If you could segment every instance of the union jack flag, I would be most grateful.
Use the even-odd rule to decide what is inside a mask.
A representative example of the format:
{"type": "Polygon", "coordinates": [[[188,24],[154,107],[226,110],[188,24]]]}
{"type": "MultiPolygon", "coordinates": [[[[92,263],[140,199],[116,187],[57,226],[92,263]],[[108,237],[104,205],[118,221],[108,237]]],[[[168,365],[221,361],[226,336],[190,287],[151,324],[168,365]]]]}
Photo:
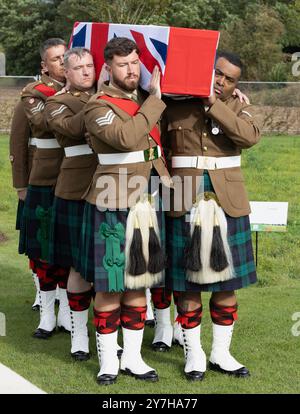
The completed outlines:
{"type": "Polygon", "coordinates": [[[94,59],[97,77],[98,77],[104,62],[103,52],[107,41],[114,37],[126,37],[136,42],[140,50],[141,70],[141,79],[140,86],[147,91],[154,66],[158,66],[162,75],[161,87],[163,93],[192,95],[205,97],[210,96],[213,84],[214,64],[216,51],[219,39],[219,32],[215,31],[179,28],[149,25],[134,25],[99,23],[75,22],[70,41],[70,47],[82,46],[90,49],[94,59]]]}

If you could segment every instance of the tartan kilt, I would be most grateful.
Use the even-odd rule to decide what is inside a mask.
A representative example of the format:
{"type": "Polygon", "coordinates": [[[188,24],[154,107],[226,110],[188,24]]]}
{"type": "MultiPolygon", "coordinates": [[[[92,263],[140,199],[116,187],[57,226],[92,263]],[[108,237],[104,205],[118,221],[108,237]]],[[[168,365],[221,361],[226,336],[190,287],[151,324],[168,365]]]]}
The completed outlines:
{"type": "MultiPolygon", "coordinates": [[[[208,284],[197,284],[186,280],[185,261],[184,259],[185,249],[190,239],[190,224],[185,215],[177,218],[166,217],[166,230],[167,238],[166,243],[168,255],[168,266],[166,270],[166,288],[176,291],[206,291],[215,292],[236,290],[247,286],[256,282],[257,278],[253,254],[249,216],[234,218],[225,214],[227,222],[227,227],[228,241],[232,255],[235,277],[229,280],[208,284]]],[[[204,191],[214,192],[214,191],[208,172],[204,172],[204,191]]]]}
{"type": "Polygon", "coordinates": [[[21,221],[24,208],[24,201],[19,199],[18,202],[16,217],[16,224],[15,228],[16,230],[20,230],[21,226],[21,221]]]}
{"type": "MultiPolygon", "coordinates": [[[[104,268],[103,259],[106,253],[106,242],[101,239],[99,230],[102,223],[106,223],[112,227],[119,223],[123,225],[126,233],[126,223],[129,210],[112,210],[99,211],[96,206],[87,202],[84,209],[82,229],[80,242],[78,266],[77,271],[88,281],[93,283],[95,292],[109,292],[109,282],[108,271],[104,268]]],[[[165,251],[165,220],[163,212],[160,209],[157,213],[158,226],[160,230],[160,240],[161,246],[165,251]]],[[[120,245],[121,252],[125,252],[125,239],[120,245]]],[[[119,292],[124,291],[129,289],[123,288],[119,292]]],[[[152,287],[160,287],[160,284],[152,287]]],[[[124,270],[123,272],[123,282],[124,280],[124,270]]]]}
{"type": "Polygon", "coordinates": [[[30,259],[42,259],[48,261],[48,255],[49,241],[46,237],[42,243],[39,234],[41,231],[41,226],[49,235],[50,221],[44,221],[44,225],[42,227],[41,220],[37,216],[36,208],[40,208],[46,213],[52,206],[54,195],[54,190],[52,186],[37,186],[29,185],[28,188],[23,211],[23,215],[21,221],[19,253],[25,253],[30,259]]]}
{"type": "Polygon", "coordinates": [[[65,267],[74,267],[76,270],[79,254],[79,245],[82,223],[85,201],[83,200],[66,200],[58,197],[54,197],[50,228],[49,247],[49,263],[56,264],[65,267]]]}

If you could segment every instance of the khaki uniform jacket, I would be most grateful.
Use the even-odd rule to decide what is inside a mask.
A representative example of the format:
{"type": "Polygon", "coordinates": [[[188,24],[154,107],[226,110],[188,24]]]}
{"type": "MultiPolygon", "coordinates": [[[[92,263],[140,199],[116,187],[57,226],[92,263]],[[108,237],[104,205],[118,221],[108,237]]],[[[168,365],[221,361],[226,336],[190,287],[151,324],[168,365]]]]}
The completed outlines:
{"type": "MultiPolygon", "coordinates": [[[[193,99],[182,101],[168,100],[164,121],[164,141],[172,156],[196,156],[219,157],[236,156],[240,155],[243,149],[249,148],[258,142],[260,138],[259,128],[253,117],[251,106],[240,102],[238,98],[231,97],[224,102],[218,99],[206,112],[203,105],[199,99],[193,99]],[[219,129],[219,133],[215,135],[211,132],[214,125],[219,129]]],[[[241,167],[214,169],[208,171],[216,194],[223,209],[229,216],[238,217],[250,214],[250,207],[244,183],[241,167]]],[[[192,168],[171,168],[172,175],[178,176],[182,179],[187,176],[193,177],[193,182],[191,199],[195,202],[197,190],[195,177],[203,175],[203,170],[192,168]]],[[[192,207],[184,208],[180,211],[171,211],[172,216],[181,216],[192,207]]]]}
{"type": "MultiPolygon", "coordinates": [[[[83,117],[84,113],[84,108],[92,93],[76,91],[71,89],[70,91],[48,98],[45,107],[45,114],[48,125],[54,133],[62,148],[86,144],[85,135],[86,130],[83,117]]],[[[69,200],[80,200],[90,184],[98,163],[96,154],[81,155],[70,157],[64,156],[55,189],[55,195],[61,198],[69,200]]]]}
{"type": "MultiPolygon", "coordinates": [[[[92,146],[96,154],[104,154],[123,153],[135,151],[146,150],[157,145],[148,133],[158,122],[166,106],[162,101],[154,96],[149,95],[143,102],[135,116],[131,116],[112,103],[99,99],[101,95],[105,94],[114,97],[129,99],[127,95],[120,90],[103,84],[102,91],[96,94],[87,104],[85,110],[85,119],[86,127],[91,136],[92,146]]],[[[149,181],[151,170],[153,166],[160,176],[165,178],[165,183],[171,183],[164,159],[161,157],[155,160],[118,165],[98,165],[90,188],[86,195],[86,199],[89,203],[112,208],[126,208],[134,205],[139,196],[145,191],[147,184],[142,187],[128,181],[132,178],[143,177],[144,183],[149,181]],[[108,191],[103,191],[102,179],[108,180],[108,191]],[[131,183],[134,188],[127,188],[131,183]]]]}
{"type": "MultiPolygon", "coordinates": [[[[24,107],[25,113],[29,122],[33,137],[36,138],[45,139],[54,138],[53,132],[47,126],[44,115],[44,108],[47,97],[53,95],[63,87],[46,75],[42,75],[41,81],[31,83],[23,89],[21,97],[24,107]]],[[[64,153],[61,148],[47,149],[36,148],[33,159],[32,169],[31,170],[28,184],[40,186],[50,186],[55,185],[57,178],[64,153]]]]}
{"type": "Polygon", "coordinates": [[[26,188],[28,185],[29,176],[32,165],[33,154],[35,150],[35,146],[29,145],[29,140],[31,136],[31,132],[29,123],[24,111],[24,107],[22,101],[19,101],[15,108],[12,120],[10,135],[10,154],[9,158],[11,163],[12,169],[13,187],[18,190],[26,188]]]}

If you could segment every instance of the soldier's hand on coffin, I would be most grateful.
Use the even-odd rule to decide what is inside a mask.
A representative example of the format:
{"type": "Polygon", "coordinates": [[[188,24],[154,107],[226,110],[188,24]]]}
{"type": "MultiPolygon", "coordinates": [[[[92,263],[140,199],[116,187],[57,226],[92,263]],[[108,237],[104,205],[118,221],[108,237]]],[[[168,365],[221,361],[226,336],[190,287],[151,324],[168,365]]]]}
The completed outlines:
{"type": "Polygon", "coordinates": [[[21,189],[23,190],[18,190],[17,192],[19,200],[25,201],[27,193],[27,189],[21,189]]]}
{"type": "Polygon", "coordinates": [[[160,77],[160,72],[158,66],[155,66],[151,77],[149,89],[149,94],[152,95],[156,96],[159,99],[161,99],[160,77]]]}
{"type": "Polygon", "coordinates": [[[211,107],[215,102],[216,102],[217,98],[215,93],[214,90],[211,96],[207,98],[203,98],[202,100],[204,105],[207,106],[211,107]]]}
{"type": "Polygon", "coordinates": [[[250,103],[250,102],[249,98],[238,89],[236,88],[233,93],[232,96],[237,96],[242,104],[244,102],[249,105],[250,103]]]}

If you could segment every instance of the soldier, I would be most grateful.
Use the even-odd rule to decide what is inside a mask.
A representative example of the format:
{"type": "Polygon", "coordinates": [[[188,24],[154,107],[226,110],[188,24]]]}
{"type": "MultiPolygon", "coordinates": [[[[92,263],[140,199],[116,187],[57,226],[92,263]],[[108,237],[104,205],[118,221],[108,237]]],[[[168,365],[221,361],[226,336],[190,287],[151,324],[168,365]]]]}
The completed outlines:
{"type": "Polygon", "coordinates": [[[237,319],[237,303],[235,290],[252,284],[257,280],[252,248],[249,215],[250,209],[241,169],[241,151],[257,143],[260,137],[259,130],[252,114],[252,107],[232,95],[241,75],[242,69],[241,61],[236,55],[224,52],[218,54],[215,71],[214,93],[210,98],[201,100],[196,98],[183,101],[169,100],[165,116],[167,143],[171,151],[172,175],[179,177],[179,181],[183,186],[183,199],[175,193],[172,210],[167,220],[167,248],[169,256],[169,265],[166,276],[166,287],[172,290],[181,291],[178,306],[179,320],[183,332],[185,359],[185,374],[188,380],[202,380],[206,369],[206,357],[199,341],[202,311],[200,291],[211,291],[210,310],[213,326],[213,342],[209,362],[210,369],[238,377],[249,377],[249,371],[232,356],[229,350],[234,324],[237,319]],[[191,178],[191,203],[187,177],[191,178]],[[200,177],[205,188],[202,192],[200,177]]]}
{"type": "Polygon", "coordinates": [[[60,329],[70,331],[70,315],[66,290],[67,280],[69,269],[54,265],[49,265],[49,228],[52,204],[54,194],[53,190],[56,182],[63,156],[63,150],[46,125],[44,114],[44,107],[46,99],[60,90],[64,85],[65,80],[64,76],[63,57],[66,47],[65,42],[60,39],[54,38],[46,41],[41,48],[41,62],[43,74],[41,80],[27,85],[23,90],[21,98],[36,146],[29,181],[21,226],[21,239],[24,243],[20,252],[27,254],[33,264],[40,281],[40,323],[34,334],[36,338],[45,339],[49,338],[56,328],[56,320],[54,308],[56,289],[57,283],[60,288],[60,304],[57,325],[60,329]]]}
{"type": "Polygon", "coordinates": [[[89,360],[89,341],[87,329],[88,313],[92,295],[91,284],[83,279],[80,273],[76,271],[77,265],[80,235],[85,200],[81,200],[91,181],[97,165],[97,157],[85,141],[84,107],[94,93],[95,73],[93,58],[88,49],[76,47],[67,51],[64,56],[65,73],[68,90],[47,99],[45,110],[48,125],[54,133],[65,154],[57,181],[51,221],[49,261],[64,267],[70,267],[67,291],[71,313],[71,354],[75,360],[89,360]]]}
{"type": "Polygon", "coordinates": [[[117,356],[117,330],[121,323],[123,335],[123,353],[121,359],[121,371],[142,380],[157,381],[158,377],[157,372],[143,361],[141,354],[146,308],[145,288],[163,283],[163,272],[165,264],[163,253],[164,235],[164,226],[162,214],[153,208],[151,195],[147,194],[150,174],[156,172],[161,176],[165,176],[165,183],[170,184],[170,180],[163,157],[157,123],[166,106],[161,100],[158,67],[154,70],[150,85],[150,95],[144,98],[138,89],[140,74],[139,50],[134,42],[126,38],[114,38],[107,43],[103,53],[111,82],[102,84],[102,90],[91,99],[86,106],[85,115],[86,128],[91,135],[92,147],[98,156],[99,164],[86,197],[80,252],[80,270],[85,279],[93,282],[96,293],[94,312],[94,323],[96,327],[96,337],[100,368],[97,379],[100,384],[107,385],[115,382],[119,371],[119,362],[117,356]]]}
{"type": "MultiPolygon", "coordinates": [[[[13,187],[16,189],[18,197],[18,203],[16,225],[16,229],[20,231],[20,225],[24,207],[24,201],[26,197],[29,176],[31,169],[33,156],[35,148],[34,142],[31,138],[31,132],[29,123],[25,113],[22,101],[19,101],[15,107],[11,125],[10,138],[10,160],[12,168],[13,187]]],[[[32,310],[39,310],[39,281],[35,271],[32,270],[32,275],[36,290],[36,295],[35,300],[32,306],[32,310]]],[[[20,238],[19,242],[21,251],[23,242],[20,238]]],[[[32,269],[32,263],[29,267],[32,269]]]]}

